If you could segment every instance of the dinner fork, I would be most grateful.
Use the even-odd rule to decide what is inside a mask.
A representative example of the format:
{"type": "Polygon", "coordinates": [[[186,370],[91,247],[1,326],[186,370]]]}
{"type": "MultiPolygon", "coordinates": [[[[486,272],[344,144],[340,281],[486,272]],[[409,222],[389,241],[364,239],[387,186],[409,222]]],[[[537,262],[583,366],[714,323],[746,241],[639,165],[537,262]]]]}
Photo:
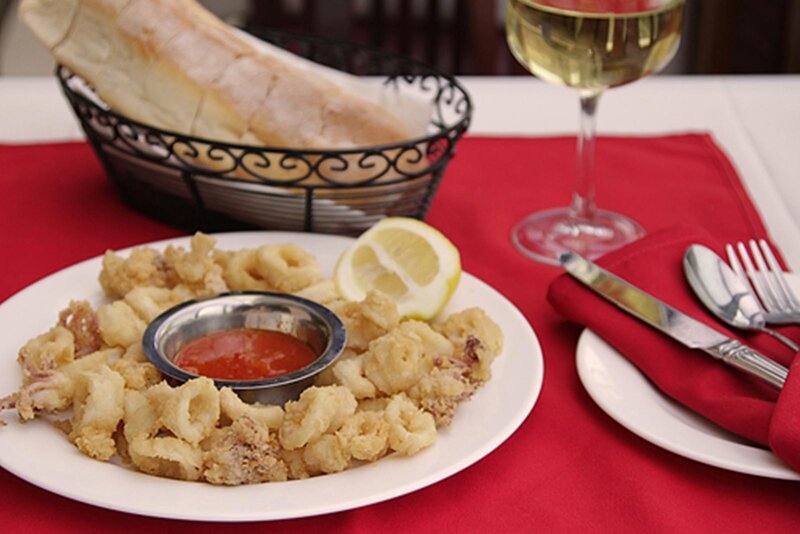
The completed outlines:
{"type": "Polygon", "coordinates": [[[726,252],[731,266],[738,276],[754,289],[766,313],[766,319],[768,323],[779,324],[800,324],[800,303],[789,286],[782,270],[768,243],[762,239],[757,242],[753,239],[748,242],[749,248],[742,242],[738,242],[735,247],[730,244],[726,245],[726,252]]]}

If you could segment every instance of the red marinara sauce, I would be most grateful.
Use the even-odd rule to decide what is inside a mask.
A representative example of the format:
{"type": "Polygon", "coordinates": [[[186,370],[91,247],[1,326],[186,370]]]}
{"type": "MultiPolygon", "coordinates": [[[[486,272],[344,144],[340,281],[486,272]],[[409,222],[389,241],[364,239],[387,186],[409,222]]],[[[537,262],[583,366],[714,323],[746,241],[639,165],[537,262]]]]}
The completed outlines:
{"type": "Polygon", "coordinates": [[[303,368],[313,362],[318,357],[309,346],[293,336],[276,331],[245,328],[235,328],[212,333],[191,341],[179,351],[173,363],[180,368],[191,373],[211,378],[233,380],[255,380],[281,376],[303,368]]]}

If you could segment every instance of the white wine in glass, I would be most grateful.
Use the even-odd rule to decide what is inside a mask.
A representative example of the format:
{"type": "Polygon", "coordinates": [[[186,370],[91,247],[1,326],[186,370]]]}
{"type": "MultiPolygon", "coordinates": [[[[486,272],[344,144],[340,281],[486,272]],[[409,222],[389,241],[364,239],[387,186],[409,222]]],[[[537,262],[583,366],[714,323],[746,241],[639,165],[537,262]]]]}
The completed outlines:
{"type": "Polygon", "coordinates": [[[569,207],[546,210],[529,215],[512,229],[512,239],[519,251],[536,260],[556,264],[561,253],[570,249],[592,259],[645,235],[640,225],[624,216],[595,208],[595,115],[600,96],[605,89],[629,83],[660,70],[671,60],[679,46],[683,18],[684,0],[507,0],[506,33],[509,46],[515,58],[533,74],[548,82],[575,88],[580,96],[581,120],[577,143],[577,171],[572,202],[569,207]]]}

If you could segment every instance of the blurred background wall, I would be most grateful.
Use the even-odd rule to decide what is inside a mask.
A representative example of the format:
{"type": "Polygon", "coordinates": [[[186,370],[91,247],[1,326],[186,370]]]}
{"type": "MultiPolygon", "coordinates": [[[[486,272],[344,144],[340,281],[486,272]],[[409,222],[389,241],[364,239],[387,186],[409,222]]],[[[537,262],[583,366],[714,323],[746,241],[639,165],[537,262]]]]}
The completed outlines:
{"type": "MultiPolygon", "coordinates": [[[[434,64],[442,70],[458,74],[478,74],[501,75],[526,73],[508,53],[503,34],[504,0],[200,0],[203,4],[227,21],[241,26],[260,27],[316,34],[365,43],[374,47],[398,52],[434,64]]],[[[683,42],[678,55],[665,73],[714,74],[800,73],[800,0],[687,0],[683,42]]],[[[51,75],[54,64],[48,53],[16,18],[17,0],[0,0],[0,75],[51,75]]]]}

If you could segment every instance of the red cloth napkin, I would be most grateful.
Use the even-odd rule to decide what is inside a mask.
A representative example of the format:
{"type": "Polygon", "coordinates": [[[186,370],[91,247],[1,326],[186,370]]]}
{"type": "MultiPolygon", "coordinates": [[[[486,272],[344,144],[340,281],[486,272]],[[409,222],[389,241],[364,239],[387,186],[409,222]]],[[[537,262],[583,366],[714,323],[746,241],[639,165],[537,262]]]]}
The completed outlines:
{"type": "MultiPolygon", "coordinates": [[[[477,463],[432,486],[392,500],[336,514],[261,524],[178,523],[102,509],[52,494],[0,469],[0,523],[4,532],[138,532],[186,528],[194,532],[390,532],[636,532],[749,531],[755,525],[768,532],[791,532],[800,524],[800,484],[745,475],[708,466],[668,452],[636,436],[605,415],[584,390],[574,369],[575,346],[582,327],[564,320],[546,301],[547,288],[560,269],[532,262],[516,251],[508,238],[511,226],[530,211],[568,204],[570,198],[575,157],[575,138],[467,138],[461,141],[431,207],[428,221],[447,235],[461,251],[464,269],[496,288],[520,309],[535,330],[545,356],[545,378],[542,392],[531,415],[504,444],[477,463]]],[[[127,207],[114,192],[90,149],[83,143],[0,147],[0,266],[0,301],[51,272],[106,251],[183,233],[154,222],[127,207]]],[[[651,233],[681,221],[701,225],[722,241],[765,235],[760,219],[726,157],[709,136],[692,134],[660,137],[598,139],[598,204],[634,217],[651,233]]],[[[186,499],[179,483],[170,499],[186,499]]]]}
{"type": "Polygon", "coordinates": [[[770,423],[768,438],[769,445],[775,454],[791,465],[796,470],[800,470],[800,358],[796,357],[789,370],[787,381],[775,404],[770,423]]]}
{"type": "MultiPolygon", "coordinates": [[[[564,273],[550,285],[548,300],[562,315],[593,330],[629,359],[662,391],[674,399],[731,431],[763,445],[773,445],[775,452],[800,471],[800,372],[795,364],[787,385],[779,396],[775,389],[741,371],[732,368],[700,351],[689,349],[623,311],[569,275],[564,273]]],[[[725,331],[788,367],[793,362],[793,352],[769,336],[761,333],[749,335],[726,329],[706,312],[702,304],[693,294],[683,275],[682,258],[688,246],[694,243],[703,244],[723,255],[725,246],[700,227],[678,226],[659,231],[600,259],[597,263],[663,301],[719,330],[725,331]]],[[[796,338],[797,328],[787,328],[787,333],[796,338]]]]}

